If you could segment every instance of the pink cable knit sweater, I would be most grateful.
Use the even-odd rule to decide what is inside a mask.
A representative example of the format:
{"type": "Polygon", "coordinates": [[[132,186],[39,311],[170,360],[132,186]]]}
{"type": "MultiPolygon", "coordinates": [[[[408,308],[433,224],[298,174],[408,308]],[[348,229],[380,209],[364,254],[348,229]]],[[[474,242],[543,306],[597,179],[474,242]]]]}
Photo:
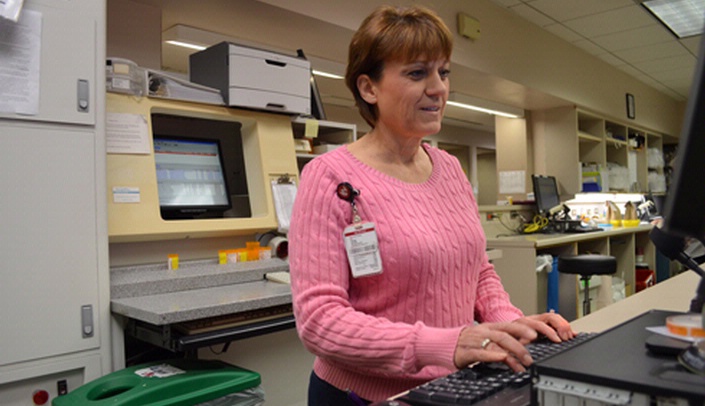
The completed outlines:
{"type": "Polygon", "coordinates": [[[457,160],[445,152],[425,145],[434,165],[431,177],[422,184],[408,184],[381,173],[361,163],[343,146],[308,163],[303,172],[296,198],[289,236],[293,300],[299,336],[307,349],[316,355],[314,370],[319,377],[342,390],[350,389],[367,400],[378,401],[454,370],[453,355],[461,328],[474,322],[512,320],[522,316],[521,311],[512,305],[485,253],[486,242],[471,187],[457,160]],[[361,192],[355,201],[363,221],[373,221],[376,225],[383,267],[383,274],[358,278],[352,278],[343,243],[343,229],[351,223],[351,204],[336,197],[336,186],[346,181],[361,192]]]}

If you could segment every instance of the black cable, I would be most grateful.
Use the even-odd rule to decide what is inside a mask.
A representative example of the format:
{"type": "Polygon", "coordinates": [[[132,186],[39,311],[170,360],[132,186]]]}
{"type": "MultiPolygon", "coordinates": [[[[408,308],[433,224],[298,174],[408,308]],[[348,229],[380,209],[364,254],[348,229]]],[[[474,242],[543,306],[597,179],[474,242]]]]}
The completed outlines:
{"type": "Polygon", "coordinates": [[[659,227],[653,227],[649,235],[651,240],[660,252],[672,260],[676,260],[702,277],[696,290],[696,295],[691,301],[689,311],[695,313],[701,313],[705,304],[705,272],[693,258],[686,254],[684,250],[686,245],[684,238],[673,236],[665,232],[659,227]]]}

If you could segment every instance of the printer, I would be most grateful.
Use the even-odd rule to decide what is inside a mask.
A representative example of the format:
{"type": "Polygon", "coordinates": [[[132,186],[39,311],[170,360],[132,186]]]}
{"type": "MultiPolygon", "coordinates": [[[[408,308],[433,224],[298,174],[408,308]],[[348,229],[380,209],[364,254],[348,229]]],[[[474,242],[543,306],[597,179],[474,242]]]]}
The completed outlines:
{"type": "Polygon", "coordinates": [[[298,115],[311,115],[311,71],[310,62],[305,59],[227,42],[222,42],[190,55],[189,64],[190,81],[220,90],[226,105],[298,115]]]}

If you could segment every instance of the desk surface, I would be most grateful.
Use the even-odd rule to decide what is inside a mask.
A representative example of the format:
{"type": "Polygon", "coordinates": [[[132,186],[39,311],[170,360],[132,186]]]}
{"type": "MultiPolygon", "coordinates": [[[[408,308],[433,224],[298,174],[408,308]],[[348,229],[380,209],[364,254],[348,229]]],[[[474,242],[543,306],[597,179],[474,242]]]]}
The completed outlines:
{"type": "Polygon", "coordinates": [[[488,238],[487,243],[488,247],[496,248],[509,247],[529,247],[542,248],[580,241],[586,241],[596,239],[650,231],[653,226],[649,224],[643,224],[635,227],[621,227],[594,232],[582,233],[561,233],[547,234],[539,233],[501,237],[488,238]]]}
{"type": "Polygon", "coordinates": [[[600,332],[619,324],[649,310],[654,309],[673,311],[688,311],[691,300],[694,296],[700,277],[692,271],[687,271],[657,284],[625,299],[610,305],[570,323],[576,331],[600,332]]]}
{"type": "Polygon", "coordinates": [[[271,272],[288,271],[288,263],[278,259],[267,260],[220,265],[215,261],[184,261],[176,271],[167,270],[165,264],[111,269],[111,312],[158,326],[180,322],[218,316],[291,303],[291,291],[289,285],[265,280],[265,274],[271,272]]]}

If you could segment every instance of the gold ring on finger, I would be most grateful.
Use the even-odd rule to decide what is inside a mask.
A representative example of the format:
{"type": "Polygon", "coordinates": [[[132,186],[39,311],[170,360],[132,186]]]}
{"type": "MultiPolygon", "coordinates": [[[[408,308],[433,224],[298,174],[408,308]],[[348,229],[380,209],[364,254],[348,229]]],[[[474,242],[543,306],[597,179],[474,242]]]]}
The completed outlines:
{"type": "Polygon", "coordinates": [[[482,349],[486,349],[486,348],[492,341],[488,338],[486,338],[482,341],[481,345],[482,349]]]}

